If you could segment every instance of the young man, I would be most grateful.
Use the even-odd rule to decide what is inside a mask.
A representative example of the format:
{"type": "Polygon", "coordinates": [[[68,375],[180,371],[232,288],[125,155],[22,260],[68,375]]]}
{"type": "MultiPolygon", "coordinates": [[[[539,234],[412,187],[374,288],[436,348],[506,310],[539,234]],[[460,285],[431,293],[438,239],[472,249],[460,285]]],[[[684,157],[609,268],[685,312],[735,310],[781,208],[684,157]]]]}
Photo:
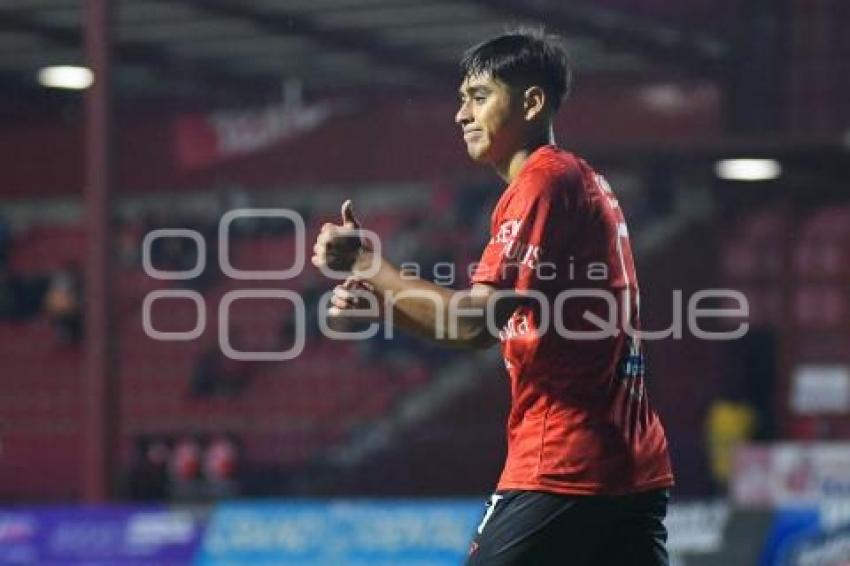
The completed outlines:
{"type": "Polygon", "coordinates": [[[566,53],[557,39],[534,31],[504,34],[470,49],[462,58],[461,106],[455,118],[472,160],[490,165],[508,184],[492,214],[491,238],[475,271],[471,290],[456,291],[406,276],[351,235],[358,226],[349,200],[343,206],[343,226],[325,224],[317,240],[312,261],[319,268],[329,267],[354,275],[335,289],[330,315],[343,315],[358,307],[357,287],[385,298],[394,324],[449,345],[476,348],[499,341],[510,380],[512,403],[508,421],[508,451],[506,465],[470,549],[468,565],[667,565],[665,517],[672,477],[664,431],[645,394],[643,356],[638,335],[638,286],[623,214],[607,183],[581,159],[554,146],[553,120],[570,83],[566,53]]]}

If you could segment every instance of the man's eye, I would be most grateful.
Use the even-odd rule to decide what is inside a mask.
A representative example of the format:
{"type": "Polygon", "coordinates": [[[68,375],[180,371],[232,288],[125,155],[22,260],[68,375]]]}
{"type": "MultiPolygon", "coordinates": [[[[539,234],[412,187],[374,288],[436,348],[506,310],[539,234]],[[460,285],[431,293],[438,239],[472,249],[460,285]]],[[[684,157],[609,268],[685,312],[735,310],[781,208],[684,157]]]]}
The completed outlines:
{"type": "Polygon", "coordinates": [[[486,99],[486,97],[482,96],[476,96],[472,99],[477,103],[481,103],[485,101],[486,99]]]}

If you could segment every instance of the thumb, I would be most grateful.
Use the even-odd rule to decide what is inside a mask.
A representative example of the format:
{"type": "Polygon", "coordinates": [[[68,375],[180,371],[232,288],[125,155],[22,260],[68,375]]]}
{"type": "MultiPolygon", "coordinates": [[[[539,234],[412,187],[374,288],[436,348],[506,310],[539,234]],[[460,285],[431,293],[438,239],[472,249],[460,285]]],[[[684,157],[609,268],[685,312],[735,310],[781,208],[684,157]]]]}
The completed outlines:
{"type": "Polygon", "coordinates": [[[348,199],[342,204],[341,211],[342,220],[344,226],[351,228],[359,228],[360,224],[358,220],[354,216],[352,200],[348,199]]]}

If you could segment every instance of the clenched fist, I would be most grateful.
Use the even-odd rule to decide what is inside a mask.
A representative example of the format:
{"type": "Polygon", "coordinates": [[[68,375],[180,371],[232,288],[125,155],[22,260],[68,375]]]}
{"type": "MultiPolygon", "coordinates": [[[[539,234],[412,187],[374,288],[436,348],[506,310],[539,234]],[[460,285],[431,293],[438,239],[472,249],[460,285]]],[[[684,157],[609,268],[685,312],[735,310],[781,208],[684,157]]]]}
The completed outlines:
{"type": "Polygon", "coordinates": [[[345,282],[335,287],[331,296],[328,312],[329,317],[347,317],[352,319],[373,320],[379,318],[381,314],[380,299],[374,287],[368,282],[359,280],[355,277],[349,277],[345,282]],[[373,310],[375,312],[367,312],[373,310]]]}

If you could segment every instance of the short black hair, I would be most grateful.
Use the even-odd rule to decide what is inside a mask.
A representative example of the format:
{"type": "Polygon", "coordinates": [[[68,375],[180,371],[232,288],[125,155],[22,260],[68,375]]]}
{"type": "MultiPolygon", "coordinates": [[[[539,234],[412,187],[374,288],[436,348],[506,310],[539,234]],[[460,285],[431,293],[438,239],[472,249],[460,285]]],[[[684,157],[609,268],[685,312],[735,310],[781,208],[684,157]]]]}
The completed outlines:
{"type": "Polygon", "coordinates": [[[571,89],[572,71],[567,50],[561,37],[545,33],[541,28],[519,28],[480,43],[468,49],[462,56],[460,62],[461,78],[483,75],[489,75],[513,87],[540,86],[549,98],[556,112],[571,89]]]}

